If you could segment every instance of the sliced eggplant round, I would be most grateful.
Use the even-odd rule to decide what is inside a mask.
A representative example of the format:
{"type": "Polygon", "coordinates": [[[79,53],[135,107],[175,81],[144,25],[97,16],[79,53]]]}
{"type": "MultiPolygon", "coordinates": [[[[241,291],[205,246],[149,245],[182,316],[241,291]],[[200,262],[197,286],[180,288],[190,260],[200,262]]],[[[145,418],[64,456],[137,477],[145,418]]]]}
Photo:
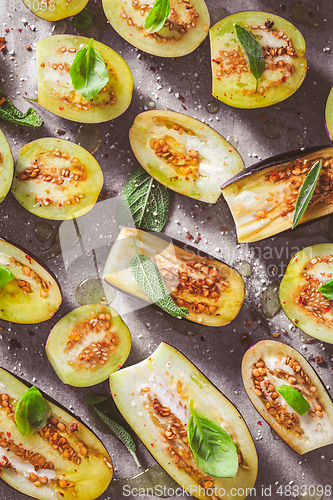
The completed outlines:
{"type": "Polygon", "coordinates": [[[98,163],[91,154],[82,147],[68,141],[54,138],[42,138],[27,144],[20,149],[16,164],[14,180],[12,187],[12,193],[23,207],[33,214],[47,219],[62,220],[73,218],[83,215],[92,209],[97,200],[103,185],[103,173],[98,163]]]}
{"type": "Polygon", "coordinates": [[[333,301],[326,297],[319,289],[319,287],[333,278],[333,244],[318,244],[306,248],[294,255],[289,264],[280,285],[279,296],[281,305],[285,313],[294,324],[308,334],[325,342],[333,343],[333,301]]]}
{"type": "Polygon", "coordinates": [[[244,386],[251,401],[260,414],[288,445],[298,453],[302,454],[320,447],[333,443],[333,403],[321,381],[306,359],[297,351],[284,343],[268,340],[263,340],[253,346],[245,353],[242,363],[242,374],[244,386]],[[303,415],[296,412],[288,403],[288,396],[283,397],[278,390],[281,385],[287,386],[298,391],[309,404],[309,410],[303,415]]]}
{"type": "Polygon", "coordinates": [[[105,267],[103,277],[107,282],[121,290],[150,303],[152,302],[145,294],[136,281],[131,270],[130,259],[136,255],[132,236],[136,236],[139,251],[156,263],[172,298],[177,305],[188,309],[189,313],[186,319],[203,325],[220,327],[229,323],[236,317],[242,305],[244,298],[244,285],[242,277],[236,270],[220,261],[214,259],[203,252],[198,253],[197,249],[184,244],[168,237],[163,238],[135,228],[124,227],[121,231],[109,254],[105,267]]]}
{"type": "Polygon", "coordinates": [[[28,7],[31,12],[36,15],[40,18],[49,21],[56,21],[72,16],[74,16],[82,11],[88,2],[88,0],[23,0],[24,4],[28,7]]]}
{"type": "Polygon", "coordinates": [[[300,223],[315,219],[333,212],[333,147],[313,147],[302,151],[294,151],[264,160],[246,169],[222,186],[222,193],[228,204],[235,222],[239,242],[252,242],[264,239],[291,228],[297,199],[300,190],[311,168],[317,161],[322,160],[323,166],[315,191],[300,223]]]}
{"type": "Polygon", "coordinates": [[[305,56],[305,42],[303,37],[296,27],[286,20],[276,15],[263,12],[248,11],[234,14],[224,18],[213,26],[210,31],[213,83],[213,96],[231,106],[242,108],[257,108],[269,106],[284,100],[295,92],[301,85],[306,75],[307,63],[305,56]],[[252,73],[246,53],[239,40],[236,33],[236,24],[246,29],[259,43],[263,52],[265,64],[265,68],[258,82],[258,89],[256,90],[257,82],[252,73]]]}
{"type": "Polygon", "coordinates": [[[329,95],[326,103],[325,112],[325,119],[326,129],[328,134],[331,141],[333,140],[333,88],[332,88],[329,95]]]}
{"type": "Polygon", "coordinates": [[[12,181],[14,169],[13,163],[13,159],[11,151],[8,143],[4,135],[0,129],[0,203],[4,200],[10,188],[12,181]]]}
{"type": "Polygon", "coordinates": [[[0,240],[0,267],[10,271],[14,277],[0,289],[0,318],[14,323],[31,324],[43,322],[48,320],[53,317],[61,305],[62,299],[60,288],[55,280],[47,270],[26,253],[15,246],[1,239],[0,240]]]}
{"type": "Polygon", "coordinates": [[[47,424],[32,435],[22,436],[15,422],[15,405],[19,399],[29,389],[25,385],[7,371],[0,369],[1,388],[0,401],[0,443],[2,448],[1,471],[1,478],[16,490],[30,497],[42,500],[49,500],[53,498],[68,500],[93,500],[101,495],[110,483],[113,472],[112,461],[103,445],[95,435],[84,425],[62,409],[46,400],[48,415],[47,424]]]}
{"type": "Polygon", "coordinates": [[[53,328],[48,338],[46,346],[46,353],[51,364],[60,379],[65,383],[79,387],[91,386],[99,383],[108,378],[110,374],[121,368],[129,354],[131,346],[131,336],[127,327],[117,312],[113,309],[107,306],[96,304],[90,304],[78,308],[63,317],[53,328]]]}
{"type": "Polygon", "coordinates": [[[38,103],[49,111],[61,117],[74,121],[84,123],[97,123],[112,120],[125,112],[131,102],[133,87],[133,77],[128,65],[120,55],[109,47],[97,41],[93,41],[93,48],[99,52],[107,66],[109,77],[107,85],[93,98],[88,101],[82,94],[75,90],[70,74],[70,68],[79,50],[88,44],[89,39],[84,37],[71,35],[54,35],[38,41],[36,46],[38,71],[38,103]]]}
{"type": "Polygon", "coordinates": [[[195,50],[207,36],[210,23],[209,13],[206,4],[204,0],[194,0],[190,2],[183,1],[177,2],[173,0],[170,1],[170,13],[163,26],[158,32],[150,32],[144,28],[144,24],[147,17],[153,7],[154,1],[150,4],[136,0],[132,2],[123,2],[120,0],[103,0],[103,7],[106,15],[110,23],[120,36],[136,47],[148,53],[162,57],[177,57],[185,55],[195,50]]]}
{"type": "Polygon", "coordinates": [[[221,195],[220,185],[245,168],[241,157],[234,147],[212,128],[189,116],[170,111],[155,110],[142,113],[137,116],[130,130],[129,135],[131,146],[136,157],[140,163],[151,176],[172,190],[195,199],[211,203],[215,203],[221,195]]]}
{"type": "Polygon", "coordinates": [[[148,359],[111,375],[110,380],[111,391],[115,402],[122,414],[154,457],[165,470],[180,486],[200,500],[205,500],[215,494],[219,498],[233,497],[238,500],[244,499],[247,491],[254,486],[258,466],[256,450],[250,433],[242,417],[234,406],[184,355],[168,344],[162,343],[148,359]],[[202,471],[195,461],[194,456],[186,438],[186,430],[190,414],[190,401],[192,401],[196,411],[224,429],[236,445],[239,457],[239,465],[236,475],[231,478],[215,478],[202,471]]]}

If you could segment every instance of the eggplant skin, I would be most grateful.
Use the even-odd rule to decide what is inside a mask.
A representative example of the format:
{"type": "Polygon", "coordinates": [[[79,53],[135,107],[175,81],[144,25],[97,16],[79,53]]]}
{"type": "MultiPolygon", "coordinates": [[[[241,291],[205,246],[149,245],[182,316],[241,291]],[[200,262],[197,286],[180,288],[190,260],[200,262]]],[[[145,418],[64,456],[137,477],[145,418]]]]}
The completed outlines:
{"type": "Polygon", "coordinates": [[[333,169],[333,147],[324,147],[320,146],[282,154],[262,161],[246,169],[238,174],[222,186],[222,193],[229,206],[235,222],[239,242],[255,242],[275,235],[291,228],[294,214],[296,201],[301,187],[310,169],[318,160],[322,160],[323,168],[317,186],[319,190],[314,193],[300,223],[304,223],[329,214],[333,212],[333,183],[332,179],[333,169]]]}
{"type": "MultiPolygon", "coordinates": [[[[162,342],[156,350],[146,359],[139,363],[121,370],[111,375],[110,380],[111,391],[117,407],[154,457],[170,476],[182,487],[200,500],[209,500],[209,496],[203,493],[205,489],[198,486],[205,484],[206,475],[201,471],[202,478],[197,480],[198,467],[190,457],[184,459],[192,468],[192,474],[177,465],[177,460],[170,452],[170,444],[177,453],[180,443],[179,435],[171,443],[163,438],[164,430],[171,420],[177,418],[185,429],[189,416],[189,403],[193,399],[194,409],[225,429],[233,440],[241,456],[241,462],[235,478],[212,478],[217,491],[225,491],[219,498],[231,497],[237,500],[243,500],[248,492],[254,485],[256,479],[258,464],[256,449],[249,431],[242,417],[235,407],[183,354],[169,344],[162,342]],[[170,409],[170,415],[162,416],[158,411],[158,403],[170,409]]],[[[191,451],[187,447],[182,440],[181,445],[184,450],[191,451]]]]}
{"type": "MultiPolygon", "coordinates": [[[[241,368],[244,387],[251,401],[259,413],[280,437],[295,451],[301,455],[310,451],[333,443],[333,403],[322,382],[307,360],[295,349],[281,342],[269,340],[263,340],[252,346],[244,355],[241,368]],[[255,391],[257,390],[254,381],[259,375],[253,371],[259,368],[255,365],[262,360],[265,364],[263,368],[270,374],[276,359],[280,360],[277,368],[285,370],[288,374],[287,379],[283,379],[282,383],[296,387],[300,386],[307,398],[315,398],[322,409],[321,418],[314,416],[314,421],[309,413],[301,417],[291,408],[287,406],[287,411],[298,416],[307,426],[311,425],[311,429],[304,428],[305,432],[301,435],[291,428],[281,424],[267,406],[273,400],[266,394],[258,395],[255,391]],[[290,363],[295,366],[300,365],[302,371],[295,372],[290,363]],[[296,382],[289,382],[289,375],[296,378],[296,382]],[[308,387],[316,388],[314,394],[308,387]],[[289,357],[289,365],[285,364],[289,357]],[[301,378],[303,382],[299,383],[301,378]]],[[[275,401],[286,403],[280,395],[275,401]]],[[[275,379],[270,378],[271,383],[276,383],[275,379]]],[[[266,375],[258,374],[265,380],[266,375]]],[[[269,394],[274,394],[274,390],[269,394]]]]}

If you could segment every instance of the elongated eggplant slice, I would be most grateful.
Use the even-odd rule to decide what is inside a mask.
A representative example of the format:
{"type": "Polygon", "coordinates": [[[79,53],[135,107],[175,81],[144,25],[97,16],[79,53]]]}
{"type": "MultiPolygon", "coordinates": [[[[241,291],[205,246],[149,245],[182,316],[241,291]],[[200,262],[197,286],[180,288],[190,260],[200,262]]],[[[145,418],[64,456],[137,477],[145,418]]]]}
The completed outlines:
{"type": "Polygon", "coordinates": [[[65,220],[83,215],[93,208],[97,200],[103,185],[103,173],[96,159],[82,147],[68,141],[54,138],[43,138],[30,142],[20,149],[16,164],[14,180],[12,187],[12,193],[23,207],[32,213],[40,217],[57,220],[65,220]]]}
{"type": "Polygon", "coordinates": [[[111,459],[101,442],[87,427],[60,408],[47,400],[48,418],[46,426],[32,435],[22,436],[15,422],[15,405],[19,398],[27,391],[28,387],[6,371],[0,368],[0,382],[1,386],[0,405],[0,444],[2,448],[1,477],[8,484],[20,492],[40,500],[49,500],[53,498],[61,498],[65,500],[92,500],[100,496],[107,487],[111,480],[113,471],[111,459]]]}
{"type": "Polygon", "coordinates": [[[11,151],[7,141],[4,135],[0,129],[0,203],[4,200],[10,188],[12,181],[14,168],[13,163],[13,159],[11,151]]]}
{"type": "Polygon", "coordinates": [[[162,343],[146,360],[111,375],[110,380],[111,392],[120,411],[158,462],[179,485],[201,500],[231,497],[240,500],[246,497],[248,489],[253,487],[257,473],[257,456],[255,447],[244,420],[230,401],[209,382],[205,377],[184,355],[168,344],[162,343]],[[214,478],[203,472],[195,462],[193,454],[187,443],[186,430],[190,414],[189,406],[192,399],[195,411],[219,425],[228,433],[238,449],[239,465],[236,476],[232,478],[214,478]]]}
{"type": "Polygon", "coordinates": [[[144,23],[154,3],[149,4],[135,0],[132,2],[128,2],[121,0],[103,0],[103,8],[108,19],[115,30],[126,40],[131,44],[148,53],[163,57],[177,57],[185,55],[195,50],[207,36],[210,23],[209,14],[206,4],[203,0],[194,0],[190,3],[185,1],[176,2],[175,0],[170,1],[170,13],[163,27],[157,32],[149,33],[144,27],[144,23]]]}
{"type": "Polygon", "coordinates": [[[77,14],[82,11],[88,2],[88,0],[41,0],[39,1],[23,0],[24,4],[36,15],[41,18],[48,21],[55,21],[63,19],[77,14]]]}
{"type": "Polygon", "coordinates": [[[210,326],[222,326],[229,323],[237,316],[244,299],[244,284],[240,275],[236,270],[225,264],[210,257],[201,251],[199,256],[197,250],[193,247],[193,252],[188,250],[190,246],[186,245],[186,250],[181,242],[169,238],[163,239],[147,232],[134,228],[124,227],[121,231],[109,254],[104,271],[104,279],[111,284],[119,289],[151,303],[150,299],[146,296],[134,278],[130,265],[130,260],[135,254],[133,243],[133,235],[136,235],[139,252],[143,252],[146,256],[155,261],[165,282],[167,288],[176,304],[180,307],[188,307],[189,315],[185,317],[194,322],[210,326]]]}
{"type": "Polygon", "coordinates": [[[3,286],[0,290],[0,318],[15,323],[30,324],[42,322],[52,318],[61,305],[62,299],[60,288],[55,280],[48,271],[22,250],[5,241],[0,238],[0,266],[10,271],[13,275],[13,279],[3,286]]]}
{"type": "Polygon", "coordinates": [[[331,141],[333,140],[333,88],[332,88],[329,95],[326,103],[325,112],[325,119],[326,129],[328,134],[331,141]]]}
{"type": "Polygon", "coordinates": [[[133,86],[133,79],[130,69],[122,57],[109,47],[97,41],[93,41],[93,47],[99,52],[107,66],[109,77],[107,85],[91,100],[87,99],[74,88],[70,74],[70,69],[77,52],[89,43],[89,39],[84,37],[71,35],[55,35],[38,41],[36,46],[38,71],[38,103],[50,112],[69,120],[84,123],[97,123],[111,120],[122,114],[128,107],[131,101],[133,86]]]}
{"type": "Polygon", "coordinates": [[[273,157],[258,163],[246,169],[222,186],[222,191],[231,211],[236,225],[238,242],[252,242],[267,238],[291,228],[297,199],[301,187],[311,167],[320,159],[324,164],[315,190],[309,205],[302,218],[301,223],[329,214],[333,212],[333,148],[314,147],[301,151],[287,153],[273,157]]]}
{"type": "Polygon", "coordinates": [[[305,55],[305,42],[301,33],[290,23],[281,17],[263,12],[250,11],[237,13],[223,19],[214,25],[210,30],[213,82],[213,95],[220,100],[232,106],[242,108],[256,108],[269,106],[285,99],[291,95],[299,88],[305,77],[307,65],[305,55]],[[265,69],[259,81],[256,93],[256,80],[251,72],[247,57],[237,37],[235,23],[246,29],[254,36],[261,46],[265,61],[265,69]]]}
{"type": "Polygon", "coordinates": [[[312,336],[328,343],[333,343],[333,302],[324,296],[318,289],[323,283],[332,279],[333,275],[333,244],[318,244],[306,248],[294,255],[290,262],[280,285],[279,293],[281,306],[288,317],[297,327],[312,336]]]}
{"type": "Polygon", "coordinates": [[[215,203],[221,195],[220,185],[245,168],[241,157],[231,144],[213,129],[192,117],[170,111],[153,110],[142,113],[137,116],[129,133],[130,143],[136,158],[149,174],[161,183],[173,190],[189,197],[210,203],[215,203]]]}
{"type": "Polygon", "coordinates": [[[108,378],[110,374],[119,369],[125,362],[129,354],[131,346],[131,338],[129,330],[117,312],[113,309],[107,306],[96,304],[90,304],[78,308],[63,317],[52,330],[47,340],[46,351],[48,358],[59,378],[65,383],[78,387],[91,386],[99,383],[108,378]]]}
{"type": "Polygon", "coordinates": [[[283,343],[275,341],[263,340],[251,347],[244,355],[242,365],[242,372],[243,382],[247,393],[253,404],[262,416],[289,446],[297,452],[303,454],[314,449],[333,443],[333,403],[316,373],[307,361],[298,351],[283,343]],[[308,411],[303,416],[297,413],[280,394],[277,390],[282,384],[298,391],[308,402],[310,406],[308,411]]]}

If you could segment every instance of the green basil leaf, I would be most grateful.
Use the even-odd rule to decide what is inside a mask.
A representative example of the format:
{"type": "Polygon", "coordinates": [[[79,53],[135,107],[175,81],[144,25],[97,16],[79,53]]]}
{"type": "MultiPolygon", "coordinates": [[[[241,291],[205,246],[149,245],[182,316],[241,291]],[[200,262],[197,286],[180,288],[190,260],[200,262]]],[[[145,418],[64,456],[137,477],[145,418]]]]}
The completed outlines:
{"type": "Polygon", "coordinates": [[[91,16],[87,10],[88,9],[84,9],[78,14],[73,17],[73,25],[78,29],[84,29],[89,27],[94,24],[94,22],[91,16]]]}
{"type": "Polygon", "coordinates": [[[265,64],[263,51],[259,43],[251,33],[246,29],[240,25],[235,24],[236,33],[239,41],[245,52],[249,63],[250,69],[253,75],[256,80],[256,88],[255,92],[257,92],[259,79],[262,75],[265,68],[265,64]]]}
{"type": "Polygon", "coordinates": [[[0,289],[13,279],[14,275],[13,274],[8,268],[4,267],[0,267],[0,289]]]}
{"type": "Polygon", "coordinates": [[[152,9],[145,20],[144,25],[144,29],[150,33],[154,33],[159,31],[163,28],[164,24],[168,17],[170,12],[170,4],[169,0],[156,0],[152,9]]]}
{"type": "Polygon", "coordinates": [[[276,389],[290,406],[300,415],[303,415],[307,413],[310,407],[309,403],[305,398],[298,390],[293,387],[286,385],[280,385],[276,389]]]}
{"type": "Polygon", "coordinates": [[[166,222],[168,216],[170,204],[170,191],[149,175],[142,167],[138,167],[130,176],[124,188],[123,194],[120,198],[117,214],[117,223],[124,226],[133,225],[140,228],[157,231],[158,232],[162,230],[166,222]]]}
{"type": "Polygon", "coordinates": [[[332,300],[333,300],[333,279],[330,279],[322,284],[318,289],[327,299],[332,300]]]}
{"type": "Polygon", "coordinates": [[[31,435],[46,425],[47,421],[47,404],[46,402],[37,388],[33,386],[20,397],[15,406],[15,421],[18,428],[22,435],[31,435]]]}
{"type": "Polygon", "coordinates": [[[39,127],[43,125],[44,121],[34,109],[30,108],[24,113],[16,109],[11,102],[4,93],[0,90],[0,118],[10,122],[16,124],[29,127],[39,127]]]}
{"type": "Polygon", "coordinates": [[[226,431],[221,427],[201,414],[197,413],[193,410],[193,401],[190,401],[190,408],[191,413],[188,424],[187,433],[188,443],[194,455],[195,461],[202,471],[214,477],[223,478],[233,478],[237,473],[239,465],[238,456],[238,452],[235,444],[226,431]]]}
{"type": "Polygon", "coordinates": [[[317,161],[312,167],[304,181],[302,185],[296,202],[294,215],[293,217],[292,230],[296,227],[300,221],[311,199],[317,183],[322,167],[322,161],[317,161]]]}
{"type": "Polygon", "coordinates": [[[133,236],[133,241],[136,255],[131,258],[130,263],[133,275],[138,284],[145,294],[157,305],[166,312],[175,317],[184,317],[190,314],[188,309],[183,307],[179,308],[172,299],[167,289],[164,281],[156,264],[146,256],[142,254],[139,255],[137,249],[135,236],[133,236]]]}
{"type": "Polygon", "coordinates": [[[70,75],[75,89],[82,94],[85,98],[89,100],[96,96],[108,82],[109,78],[106,64],[99,52],[92,46],[94,40],[90,39],[88,45],[79,50],[70,68],[70,75]]]}

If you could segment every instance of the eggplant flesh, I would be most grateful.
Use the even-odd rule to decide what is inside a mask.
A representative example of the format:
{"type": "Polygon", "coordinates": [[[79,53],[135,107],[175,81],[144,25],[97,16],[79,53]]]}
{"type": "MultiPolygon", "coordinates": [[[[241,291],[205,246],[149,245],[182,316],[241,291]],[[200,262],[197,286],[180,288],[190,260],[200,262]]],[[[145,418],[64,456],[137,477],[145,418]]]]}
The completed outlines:
{"type": "Polygon", "coordinates": [[[298,453],[302,454],[320,447],[333,443],[333,403],[321,381],[306,359],[297,351],[284,343],[268,340],[264,340],[254,345],[245,353],[242,363],[242,374],[244,386],[251,401],[261,415],[290,447],[298,453]],[[300,415],[292,408],[287,403],[277,390],[280,385],[287,385],[299,391],[309,403],[309,410],[304,415],[300,415]]]}
{"type": "Polygon", "coordinates": [[[222,193],[228,204],[235,222],[239,242],[252,242],[264,239],[291,228],[298,194],[311,168],[317,161],[322,160],[323,166],[314,193],[300,223],[315,219],[333,212],[333,147],[314,147],[306,150],[284,154],[266,160],[246,169],[222,186],[222,193]]]}
{"type": "Polygon", "coordinates": [[[144,293],[134,278],[129,261],[135,254],[133,236],[136,236],[138,250],[155,262],[175,303],[180,307],[187,307],[190,313],[185,319],[209,326],[222,326],[231,322],[237,315],[242,305],[244,298],[244,285],[243,280],[239,273],[231,267],[210,257],[194,248],[167,237],[163,238],[139,229],[124,226],[111,250],[104,269],[104,279],[112,285],[125,292],[151,303],[152,302],[144,293]]]}

